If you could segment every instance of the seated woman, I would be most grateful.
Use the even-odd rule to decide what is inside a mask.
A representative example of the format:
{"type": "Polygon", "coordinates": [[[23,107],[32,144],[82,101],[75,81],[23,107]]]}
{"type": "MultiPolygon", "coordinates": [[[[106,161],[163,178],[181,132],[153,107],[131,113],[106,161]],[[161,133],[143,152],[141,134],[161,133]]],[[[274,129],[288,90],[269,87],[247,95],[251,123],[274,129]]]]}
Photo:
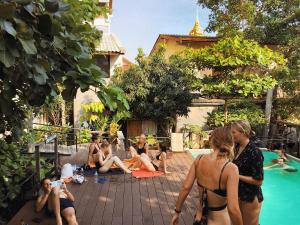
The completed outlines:
{"type": "Polygon", "coordinates": [[[74,200],[74,196],[69,192],[65,184],[60,185],[62,186],[51,187],[51,180],[48,178],[44,178],[41,182],[42,189],[43,193],[37,199],[35,208],[37,212],[41,211],[42,209],[46,209],[46,214],[50,216],[53,215],[56,219],[56,225],[62,225],[62,216],[67,221],[68,225],[78,225],[76,218],[75,211],[73,204],[74,200]]]}
{"type": "Polygon", "coordinates": [[[100,173],[104,173],[108,171],[112,166],[114,164],[118,167],[122,169],[123,171],[127,173],[131,173],[131,172],[117,156],[113,156],[111,151],[110,144],[106,141],[105,141],[100,145],[100,149],[97,154],[97,162],[96,162],[99,166],[98,172],[99,171],[100,173]]]}
{"type": "Polygon", "coordinates": [[[153,172],[157,170],[155,168],[151,161],[150,157],[148,155],[148,145],[146,142],[146,136],[143,134],[141,134],[137,143],[137,149],[136,149],[132,146],[129,147],[129,150],[131,154],[132,159],[135,161],[133,165],[132,169],[145,169],[153,172]]]}
{"type": "Polygon", "coordinates": [[[98,134],[93,134],[91,138],[92,141],[89,146],[89,151],[88,155],[87,164],[89,167],[90,168],[96,168],[94,167],[100,168],[100,166],[98,160],[98,154],[100,150],[100,145],[99,138],[98,134]]]}
{"type": "Polygon", "coordinates": [[[163,171],[166,175],[167,174],[171,172],[167,171],[167,147],[164,145],[160,143],[159,146],[160,153],[157,155],[156,156],[156,160],[160,160],[159,167],[158,169],[163,171]]]}

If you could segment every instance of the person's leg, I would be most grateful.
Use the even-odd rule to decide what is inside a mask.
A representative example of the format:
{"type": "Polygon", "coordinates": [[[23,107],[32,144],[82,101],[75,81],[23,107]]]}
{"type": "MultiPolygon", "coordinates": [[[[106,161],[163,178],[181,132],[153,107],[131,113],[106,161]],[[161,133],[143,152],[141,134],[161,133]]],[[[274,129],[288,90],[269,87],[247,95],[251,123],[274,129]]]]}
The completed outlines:
{"type": "Polygon", "coordinates": [[[52,210],[55,216],[56,220],[56,225],[62,225],[62,220],[60,212],[60,202],[59,198],[60,192],[60,188],[58,187],[54,187],[51,192],[48,199],[48,204],[49,210],[52,210]]]}
{"type": "Polygon", "coordinates": [[[114,156],[112,157],[107,161],[105,165],[102,166],[99,170],[100,173],[104,173],[108,171],[111,167],[113,163],[114,163],[125,172],[127,173],[131,173],[131,172],[123,163],[117,156],[114,156]]]}
{"type": "Polygon", "coordinates": [[[162,152],[160,156],[161,164],[161,168],[162,166],[163,172],[166,174],[171,172],[167,171],[167,156],[166,152],[162,152]]]}
{"type": "Polygon", "coordinates": [[[100,167],[99,172],[102,173],[106,173],[111,167],[114,162],[114,160],[112,156],[106,163],[106,164],[100,167]]]}
{"type": "Polygon", "coordinates": [[[62,212],[62,215],[65,219],[67,221],[68,225],[78,225],[78,224],[75,213],[75,209],[72,207],[67,207],[69,208],[65,208],[62,212]]]}
{"type": "Polygon", "coordinates": [[[129,151],[130,153],[132,158],[136,156],[137,155],[139,154],[137,153],[136,149],[132,146],[129,147],[129,151]]]}
{"type": "Polygon", "coordinates": [[[251,202],[239,201],[240,209],[242,214],[243,222],[244,225],[258,225],[259,223],[259,216],[261,208],[262,203],[259,203],[257,197],[251,202]]]}
{"type": "Polygon", "coordinates": [[[145,168],[146,169],[149,171],[153,172],[156,171],[152,163],[151,162],[150,158],[145,154],[143,154],[145,153],[141,154],[140,160],[143,165],[145,168]]]}
{"type": "Polygon", "coordinates": [[[127,173],[131,173],[131,172],[124,164],[117,156],[113,156],[112,158],[113,158],[115,164],[125,172],[127,173]]]}

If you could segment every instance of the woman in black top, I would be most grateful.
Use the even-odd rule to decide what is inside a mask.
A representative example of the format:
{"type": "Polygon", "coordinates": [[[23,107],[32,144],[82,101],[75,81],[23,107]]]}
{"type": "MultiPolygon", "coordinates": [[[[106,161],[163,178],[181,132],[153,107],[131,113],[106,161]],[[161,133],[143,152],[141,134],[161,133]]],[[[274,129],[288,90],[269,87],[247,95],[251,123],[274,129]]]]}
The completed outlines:
{"type": "Polygon", "coordinates": [[[243,219],[243,225],[259,225],[259,216],[263,199],[261,187],[264,178],[263,165],[264,158],[261,152],[250,139],[252,132],[250,125],[247,121],[234,121],[231,125],[231,131],[236,145],[235,150],[235,156],[233,161],[237,166],[239,170],[239,203],[243,219]]]}
{"type": "Polygon", "coordinates": [[[139,140],[136,145],[138,145],[137,146],[136,150],[133,146],[128,147],[131,154],[132,159],[136,159],[134,160],[136,161],[133,167],[133,169],[145,169],[149,171],[156,171],[155,167],[153,165],[149,156],[148,155],[148,145],[146,141],[146,137],[143,133],[139,136],[139,140]]]}

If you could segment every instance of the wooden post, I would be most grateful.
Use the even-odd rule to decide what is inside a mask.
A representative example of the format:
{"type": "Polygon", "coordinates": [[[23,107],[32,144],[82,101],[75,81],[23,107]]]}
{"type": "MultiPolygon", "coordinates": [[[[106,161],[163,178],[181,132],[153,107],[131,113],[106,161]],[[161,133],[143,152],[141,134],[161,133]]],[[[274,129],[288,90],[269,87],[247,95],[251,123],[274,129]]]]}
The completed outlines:
{"type": "Polygon", "coordinates": [[[75,135],[75,142],[76,152],[78,152],[78,145],[77,134],[73,134],[75,135]]]}
{"type": "Polygon", "coordinates": [[[273,98],[274,86],[273,88],[268,90],[267,92],[266,103],[265,110],[265,114],[266,122],[264,130],[264,137],[267,138],[268,138],[270,127],[270,121],[271,117],[272,105],[273,98]]]}
{"type": "Polygon", "coordinates": [[[224,109],[225,123],[225,125],[228,121],[228,103],[226,99],[225,100],[224,109]]]}
{"type": "Polygon", "coordinates": [[[56,135],[56,139],[55,137],[54,142],[55,140],[54,144],[54,148],[55,158],[54,162],[55,168],[55,174],[57,177],[58,173],[59,158],[58,151],[58,139],[56,135]]]}
{"type": "Polygon", "coordinates": [[[37,146],[39,145],[35,146],[35,153],[36,169],[35,181],[36,183],[36,193],[37,195],[40,187],[41,176],[40,171],[40,155],[39,146],[37,146]]]}

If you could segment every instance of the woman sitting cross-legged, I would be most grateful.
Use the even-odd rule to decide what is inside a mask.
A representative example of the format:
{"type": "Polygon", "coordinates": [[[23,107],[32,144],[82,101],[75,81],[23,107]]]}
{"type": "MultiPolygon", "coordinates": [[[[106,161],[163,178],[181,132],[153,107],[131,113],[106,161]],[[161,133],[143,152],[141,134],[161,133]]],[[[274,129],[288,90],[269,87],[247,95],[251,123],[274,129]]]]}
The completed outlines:
{"type": "Polygon", "coordinates": [[[200,204],[195,217],[194,225],[200,225],[204,224],[213,225],[244,225],[239,207],[238,198],[238,189],[239,175],[237,166],[230,162],[233,157],[233,149],[234,145],[233,138],[231,134],[230,128],[222,127],[214,130],[211,135],[210,140],[211,145],[214,151],[210,154],[197,157],[193,163],[185,180],[181,191],[180,192],[176,203],[174,215],[171,221],[170,225],[174,225],[179,223],[179,216],[183,204],[193,185],[196,179],[198,185],[200,197],[200,204]]]}
{"type": "Polygon", "coordinates": [[[117,156],[113,156],[111,151],[110,144],[106,141],[104,141],[100,146],[100,148],[97,154],[98,160],[95,165],[99,164],[99,169],[97,170],[101,173],[104,173],[108,171],[112,166],[114,164],[118,167],[122,169],[123,171],[127,173],[131,173],[131,172],[117,156]]]}
{"type": "Polygon", "coordinates": [[[141,134],[137,143],[137,147],[136,149],[132,146],[129,147],[129,150],[131,154],[131,160],[134,161],[132,168],[133,169],[145,169],[153,172],[157,170],[155,168],[151,161],[150,157],[148,155],[148,145],[146,141],[146,136],[143,134],[141,134]]]}

